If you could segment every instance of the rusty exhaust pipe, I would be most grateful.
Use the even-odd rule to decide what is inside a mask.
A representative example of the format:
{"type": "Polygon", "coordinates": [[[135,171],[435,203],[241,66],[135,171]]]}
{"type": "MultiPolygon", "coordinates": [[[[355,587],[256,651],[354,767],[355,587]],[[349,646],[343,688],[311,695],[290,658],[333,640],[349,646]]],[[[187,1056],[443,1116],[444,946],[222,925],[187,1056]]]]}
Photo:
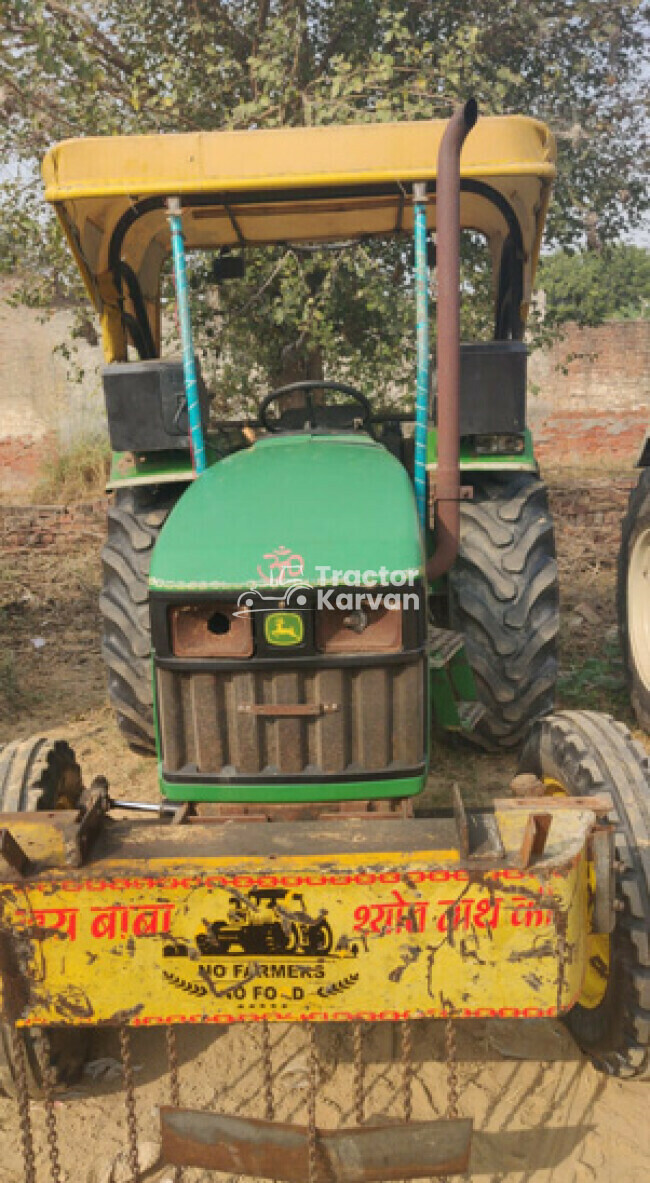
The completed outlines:
{"type": "Polygon", "coordinates": [[[438,157],[436,191],[436,243],[438,288],[437,307],[438,433],[438,464],[435,487],[435,512],[436,550],[426,566],[427,579],[432,582],[450,569],[457,556],[460,532],[459,416],[460,374],[460,158],[463,143],[476,122],[478,114],[477,101],[472,98],[454,112],[448,124],[441,142],[438,157]]]}

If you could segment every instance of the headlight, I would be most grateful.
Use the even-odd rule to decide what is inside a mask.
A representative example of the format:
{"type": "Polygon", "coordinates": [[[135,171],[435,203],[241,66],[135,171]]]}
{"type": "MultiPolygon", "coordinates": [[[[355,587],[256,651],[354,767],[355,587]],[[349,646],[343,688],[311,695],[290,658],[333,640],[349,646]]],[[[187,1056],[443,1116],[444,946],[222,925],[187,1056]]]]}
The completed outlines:
{"type": "Polygon", "coordinates": [[[250,613],[234,604],[205,603],[171,608],[169,612],[172,651],[175,656],[183,658],[245,658],[253,655],[253,634],[250,613]]]}
{"type": "Polygon", "coordinates": [[[316,649],[326,653],[351,654],[364,652],[395,653],[403,649],[402,630],[402,608],[375,603],[379,597],[373,595],[369,597],[356,592],[352,594],[342,592],[338,597],[334,594],[332,606],[323,605],[316,615],[315,627],[316,649]],[[340,606],[342,598],[352,601],[353,607],[340,606]]]}

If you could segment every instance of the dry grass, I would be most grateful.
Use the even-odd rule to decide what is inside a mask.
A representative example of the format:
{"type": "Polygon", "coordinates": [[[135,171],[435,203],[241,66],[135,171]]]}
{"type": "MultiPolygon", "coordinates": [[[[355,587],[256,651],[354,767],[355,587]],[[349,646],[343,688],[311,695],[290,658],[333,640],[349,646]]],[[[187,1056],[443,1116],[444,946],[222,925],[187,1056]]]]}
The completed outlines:
{"type": "Polygon", "coordinates": [[[110,447],[107,440],[97,437],[79,440],[69,447],[60,446],[57,451],[46,459],[41,468],[41,475],[33,494],[33,500],[37,503],[61,503],[97,497],[104,492],[110,466],[110,447]]]}

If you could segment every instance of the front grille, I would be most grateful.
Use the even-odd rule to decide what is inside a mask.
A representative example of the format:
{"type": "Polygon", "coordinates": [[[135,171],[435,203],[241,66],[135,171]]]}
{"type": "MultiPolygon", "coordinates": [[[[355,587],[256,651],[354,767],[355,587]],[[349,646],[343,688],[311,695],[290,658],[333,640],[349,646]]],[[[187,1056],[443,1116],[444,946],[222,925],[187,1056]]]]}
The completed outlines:
{"type": "Polygon", "coordinates": [[[157,696],[164,774],[170,780],[199,776],[212,779],[292,777],[309,779],[400,774],[420,768],[424,760],[424,700],[425,674],[422,657],[403,662],[339,668],[266,669],[207,672],[157,669],[157,696]],[[276,717],[247,711],[247,707],[269,704],[326,704],[325,714],[276,717]]]}

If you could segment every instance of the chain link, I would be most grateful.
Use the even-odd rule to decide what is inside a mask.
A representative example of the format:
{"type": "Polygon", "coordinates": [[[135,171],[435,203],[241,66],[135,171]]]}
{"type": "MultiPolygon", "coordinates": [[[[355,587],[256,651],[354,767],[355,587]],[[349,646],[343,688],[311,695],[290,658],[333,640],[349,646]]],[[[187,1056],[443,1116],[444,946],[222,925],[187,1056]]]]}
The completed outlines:
{"type": "Polygon", "coordinates": [[[271,1045],[270,1026],[268,1020],[264,1018],[260,1026],[261,1046],[261,1053],[264,1081],[264,1104],[265,1119],[273,1122],[275,1114],[271,1045]]]}
{"type": "Polygon", "coordinates": [[[42,1075],[46,1126],[51,1179],[53,1183],[62,1183],[62,1175],[59,1155],[57,1125],[54,1104],[54,1094],[55,1078],[51,1060],[49,1039],[44,1031],[40,1031],[36,1037],[37,1053],[42,1075]]]}
{"type": "Polygon", "coordinates": [[[354,1103],[355,1119],[358,1125],[362,1125],[364,1121],[364,1074],[363,1051],[363,1035],[364,1025],[361,1021],[353,1024],[353,1051],[354,1073],[354,1103]]]}
{"type": "Polygon", "coordinates": [[[557,947],[557,951],[559,963],[557,1008],[559,1013],[563,1008],[562,994],[566,978],[566,966],[568,953],[566,937],[567,927],[567,914],[559,911],[556,915],[557,947]]]}
{"type": "MultiPolygon", "coordinates": [[[[165,1033],[168,1067],[170,1082],[170,1098],[172,1106],[176,1108],[180,1108],[180,1089],[176,1029],[174,1025],[165,1026],[165,1033]]],[[[174,1166],[172,1176],[174,1183],[182,1183],[184,1169],[180,1166],[174,1166]]]]}
{"type": "Polygon", "coordinates": [[[33,1134],[31,1118],[25,1051],[22,1033],[14,1024],[10,1024],[10,1051],[15,1071],[16,1089],[16,1097],[21,1135],[24,1165],[24,1183],[36,1183],[36,1173],[33,1134]]]}
{"type": "Polygon", "coordinates": [[[130,1032],[128,1026],[121,1026],[119,1030],[120,1049],[122,1061],[125,1087],[125,1099],[127,1123],[128,1157],[128,1162],[131,1174],[131,1183],[140,1183],[140,1175],[138,1153],[134,1079],[130,1040],[130,1032]]]}
{"type": "Polygon", "coordinates": [[[404,1122],[410,1122],[412,1117],[412,1079],[413,1075],[412,1056],[412,1030],[411,1023],[408,1019],[401,1022],[401,1052],[402,1074],[402,1087],[404,1114],[404,1122]]]}
{"type": "Polygon", "coordinates": [[[308,1183],[318,1183],[319,1176],[318,1165],[318,1153],[316,1119],[316,1099],[318,1079],[318,1059],[316,1043],[316,1030],[314,1022],[308,1022],[309,1079],[308,1100],[308,1164],[309,1168],[308,1183]]]}
{"type": "Polygon", "coordinates": [[[456,1029],[453,1019],[447,1018],[445,1025],[445,1047],[447,1067],[448,1097],[447,1119],[456,1119],[458,1115],[459,1089],[458,1082],[458,1071],[456,1037],[456,1029]]]}

